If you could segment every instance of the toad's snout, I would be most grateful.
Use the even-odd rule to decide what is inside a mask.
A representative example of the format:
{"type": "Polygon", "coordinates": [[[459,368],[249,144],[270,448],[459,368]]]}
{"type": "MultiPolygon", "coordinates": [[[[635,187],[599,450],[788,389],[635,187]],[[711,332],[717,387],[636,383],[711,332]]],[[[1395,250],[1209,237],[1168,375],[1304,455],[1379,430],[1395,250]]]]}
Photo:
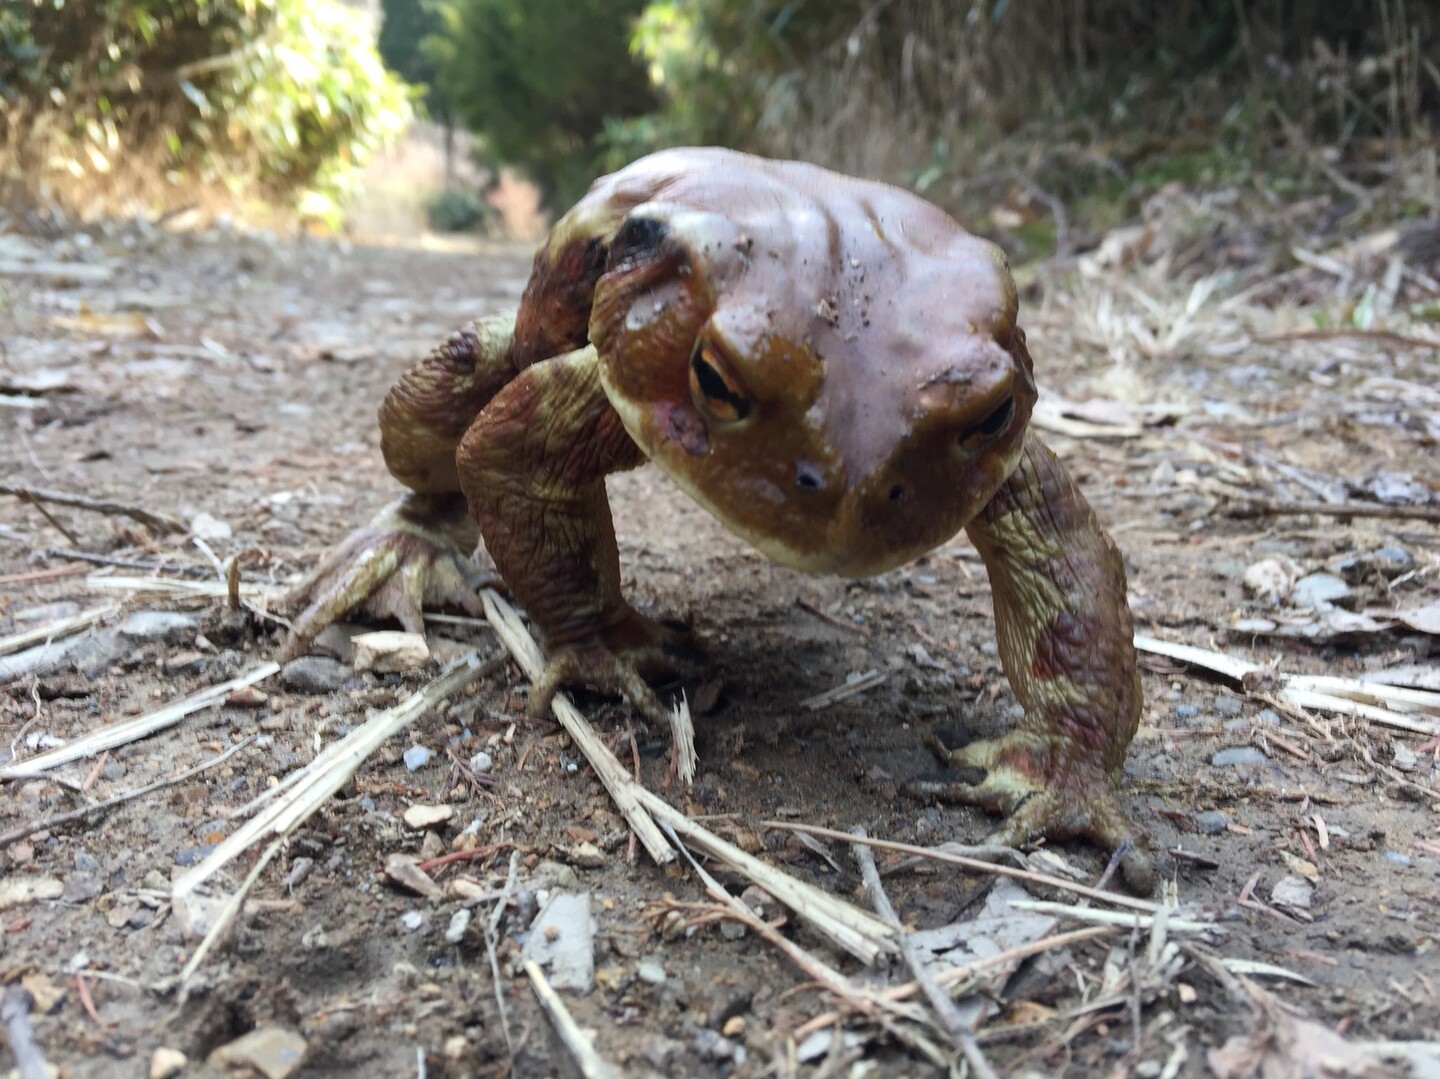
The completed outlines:
{"type": "Polygon", "coordinates": [[[997,344],[977,341],[959,357],[933,366],[912,379],[898,396],[898,422],[885,451],[874,455],[852,482],[844,514],[854,550],[870,572],[902,563],[950,539],[980,511],[1015,465],[1036,394],[1028,369],[997,344]]]}

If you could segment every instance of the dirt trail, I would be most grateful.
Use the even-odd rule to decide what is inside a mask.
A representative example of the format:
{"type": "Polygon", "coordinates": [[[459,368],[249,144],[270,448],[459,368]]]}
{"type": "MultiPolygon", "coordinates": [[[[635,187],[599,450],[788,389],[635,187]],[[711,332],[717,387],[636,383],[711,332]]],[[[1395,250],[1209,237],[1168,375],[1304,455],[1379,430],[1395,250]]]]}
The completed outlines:
{"type": "MultiPolygon", "coordinates": [[[[235,826],[225,815],[424,678],[348,674],[337,687],[271,680],[254,696],[201,712],[170,731],[61,771],[86,793],[46,779],[6,785],[0,831],[175,774],[253,735],[255,740],[215,770],[75,825],[48,827],[0,850],[6,881],[59,882],[63,895],[1,909],[0,981],[26,980],[39,1001],[33,1024],[46,1055],[78,1076],[142,1074],[157,1045],[200,1057],[257,1027],[297,1029],[309,1043],[304,1074],[413,1074],[420,1052],[436,1074],[499,1075],[508,1058],[482,938],[445,939],[457,903],[430,904],[385,880],[387,855],[447,851],[472,821],[489,856],[456,867],[490,889],[503,881],[510,850],[521,850],[520,903],[501,928],[514,1075],[566,1074],[571,1065],[514,966],[538,894],[559,880],[592,896],[596,988],[566,1001],[603,1056],[631,1074],[788,1075],[786,1035],[829,1005],[778,952],[712,925],[666,932],[660,897],[704,898],[693,875],[626,860],[625,831],[607,797],[558,731],[523,720],[525,685],[512,673],[488,680],[383,749],[264,873],[255,909],[188,1001],[146,987],[174,978],[194,945],[167,903],[171,876],[235,826]],[[454,822],[428,838],[399,819],[410,804],[453,804],[454,822]],[[446,752],[492,757],[494,786],[471,792],[446,752]],[[434,755],[413,772],[401,757],[414,744],[434,755]],[[74,971],[82,970],[99,1022],[83,1008],[74,971]]],[[[514,245],[456,254],[125,227],[97,237],[1,238],[5,259],[110,268],[0,278],[0,482],[111,497],[182,519],[256,582],[287,580],[395,493],[379,459],[374,408],[391,377],[460,322],[517,301],[530,253],[514,245]]],[[[1436,502],[1437,352],[1371,335],[1265,342],[1279,315],[1203,320],[1147,359],[1132,307],[1099,299],[1157,285],[1113,270],[1106,287],[1041,278],[1027,301],[1032,348],[1047,392],[1089,405],[1090,422],[1144,427],[1138,438],[1049,435],[1124,548],[1142,630],[1301,672],[1343,674],[1428,661],[1434,632],[1392,623],[1339,633],[1333,618],[1247,593],[1245,570],[1268,559],[1304,574],[1331,565],[1351,590],[1339,603],[1359,611],[1437,609],[1440,531],[1426,520],[1228,515],[1235,491],[1314,500],[1324,482],[1350,481],[1344,497],[1436,502]],[[1318,626],[1310,640],[1275,637],[1290,624],[1318,626]]],[[[896,795],[897,782],[935,767],[921,740],[934,727],[987,734],[1009,722],[1014,702],[998,666],[983,568],[963,538],[904,569],[864,583],[810,578],[776,567],[731,537],[650,469],[611,484],[627,589],[644,606],[687,618],[708,645],[712,664],[685,687],[698,708],[699,780],[672,800],[745,847],[863,905],[848,850],[817,850],[758,821],[782,817],[923,844],[980,841],[992,823],[976,811],[916,804],[896,795]],[[795,704],[871,669],[888,675],[876,689],[814,714],[795,704]]],[[[1179,896],[1222,921],[1212,954],[1282,966],[1304,980],[1261,978],[1278,997],[1355,1040],[1437,1038],[1440,1016],[1434,972],[1440,868],[1434,739],[1287,712],[1159,660],[1146,667],[1144,724],[1129,756],[1127,804],[1159,853],[1179,896]]],[[[1105,961],[1128,963],[1124,937],[1051,956],[1006,989],[1002,1021],[1023,1025],[982,1039],[998,1067],[1047,1074],[1211,1075],[1205,1051],[1278,1025],[1192,958],[1133,1016],[1125,1009],[1071,1011],[1106,992],[1105,961]]],[[[19,756],[220,681],[275,650],[273,628],[210,603],[150,601],[141,606],[196,616],[115,633],[116,615],[59,668],[0,685],[0,757],[19,756]]],[[[215,573],[191,536],[155,536],[132,520],[2,498],[0,514],[0,635],[30,628],[47,604],[100,602],[70,550],[197,579],[215,573]]],[[[882,858],[889,892],[906,924],[931,928],[973,915],[990,878],[882,858]]],[[[862,1025],[855,1052],[890,1074],[933,1074],[930,1066],[862,1025]]],[[[635,746],[651,789],[664,778],[668,732],[637,730],[635,746]]],[[[438,655],[494,646],[488,631],[442,625],[432,635],[438,655]]],[[[625,709],[588,699],[584,709],[629,759],[625,709]]],[[[1104,867],[1094,849],[1065,845],[1056,852],[1092,881],[1104,867]]],[[[855,965],[798,928],[795,939],[850,972],[855,965]]],[[[1183,312],[1187,293],[1178,287],[1158,301],[1183,312]]]]}

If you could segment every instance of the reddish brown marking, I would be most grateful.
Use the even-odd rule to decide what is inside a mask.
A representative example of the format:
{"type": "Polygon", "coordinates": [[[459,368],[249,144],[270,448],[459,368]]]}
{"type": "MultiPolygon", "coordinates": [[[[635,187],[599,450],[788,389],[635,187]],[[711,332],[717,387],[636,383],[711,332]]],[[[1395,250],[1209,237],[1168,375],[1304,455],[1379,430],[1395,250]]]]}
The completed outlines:
{"type": "Polygon", "coordinates": [[[695,412],[686,405],[670,407],[665,410],[665,439],[679,446],[693,456],[700,456],[709,449],[708,433],[705,424],[695,412]]]}
{"type": "Polygon", "coordinates": [[[1059,742],[1071,750],[1064,756],[1074,756],[1075,747],[1084,747],[1087,755],[1099,759],[1110,746],[1111,738],[1104,718],[1095,714],[1082,705],[1067,705],[1050,712],[1047,718],[1059,732],[1059,742]]]}
{"type": "Polygon", "coordinates": [[[1056,614],[1047,625],[1037,633],[1030,673],[1037,679],[1047,680],[1075,677],[1090,670],[1095,663],[1093,654],[1106,639],[1106,628],[1094,613],[1065,610],[1056,614]]]}
{"type": "Polygon", "coordinates": [[[537,254],[517,315],[511,357],[517,369],[580,347],[588,343],[588,329],[595,285],[605,268],[608,249],[599,237],[572,242],[554,252],[548,245],[537,254]]]}

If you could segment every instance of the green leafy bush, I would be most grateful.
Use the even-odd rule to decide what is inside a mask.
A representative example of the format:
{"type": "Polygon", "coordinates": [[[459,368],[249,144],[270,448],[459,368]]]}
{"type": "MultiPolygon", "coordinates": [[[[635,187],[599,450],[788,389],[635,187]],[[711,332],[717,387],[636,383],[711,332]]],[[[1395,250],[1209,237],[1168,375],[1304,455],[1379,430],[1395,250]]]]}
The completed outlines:
{"type": "Polygon", "coordinates": [[[489,220],[493,213],[491,207],[474,191],[467,188],[449,188],[435,195],[425,204],[426,222],[433,231],[457,233],[477,230],[489,220]]]}
{"type": "Polygon", "coordinates": [[[104,191],[144,189],[117,182],[130,174],[162,172],[176,188],[197,180],[238,193],[250,191],[295,205],[303,215],[333,220],[353,170],[378,143],[402,130],[409,117],[409,94],[403,83],[382,67],[363,19],[334,0],[24,0],[0,14],[0,91],[6,105],[0,125],[0,159],[11,182],[62,198],[67,186],[105,202],[104,191]]]}
{"type": "Polygon", "coordinates": [[[607,119],[639,116],[651,112],[659,104],[643,63],[629,49],[634,22],[645,6],[643,0],[455,0],[441,12],[445,28],[430,53],[439,66],[438,85],[460,121],[481,137],[488,157],[523,167],[554,207],[568,205],[602,169],[607,119]]]}

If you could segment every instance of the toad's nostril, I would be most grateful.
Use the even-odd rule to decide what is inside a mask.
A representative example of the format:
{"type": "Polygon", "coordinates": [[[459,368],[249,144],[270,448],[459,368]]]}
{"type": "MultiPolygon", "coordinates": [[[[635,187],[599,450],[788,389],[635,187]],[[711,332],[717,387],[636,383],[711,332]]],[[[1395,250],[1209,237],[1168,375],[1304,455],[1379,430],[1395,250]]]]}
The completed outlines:
{"type": "Polygon", "coordinates": [[[818,491],[822,485],[822,476],[819,469],[811,463],[803,460],[795,462],[795,483],[798,488],[805,491],[818,491]]]}
{"type": "Polygon", "coordinates": [[[904,497],[905,491],[901,485],[895,485],[890,490],[888,494],[889,500],[893,503],[899,503],[904,497]]]}

